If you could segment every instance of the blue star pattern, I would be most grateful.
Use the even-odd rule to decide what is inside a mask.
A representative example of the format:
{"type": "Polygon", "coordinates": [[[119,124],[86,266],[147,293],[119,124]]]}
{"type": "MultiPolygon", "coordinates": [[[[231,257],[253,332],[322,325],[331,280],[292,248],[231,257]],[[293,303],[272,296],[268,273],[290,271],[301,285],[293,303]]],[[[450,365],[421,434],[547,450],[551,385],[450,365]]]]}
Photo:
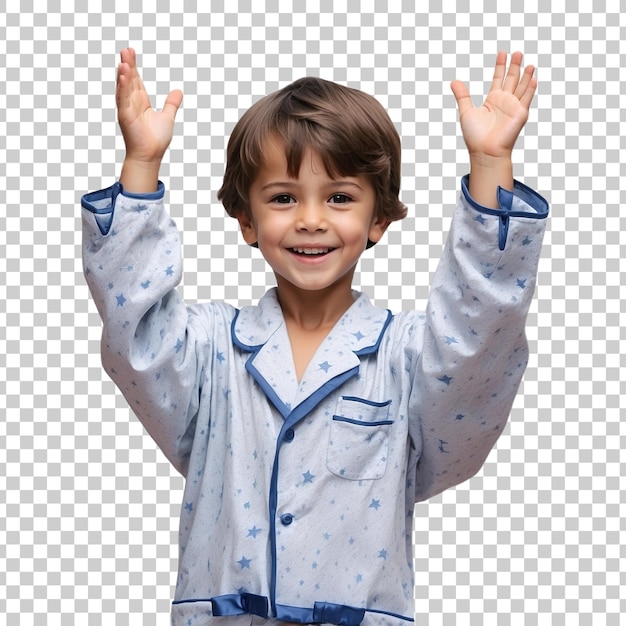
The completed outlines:
{"type": "Polygon", "coordinates": [[[242,558],[236,562],[240,565],[241,570],[242,569],[250,569],[250,564],[252,561],[252,559],[249,559],[244,556],[242,556],[242,558]]]}
{"type": "Polygon", "coordinates": [[[254,527],[248,530],[248,532],[247,536],[249,537],[256,538],[259,534],[261,531],[261,529],[260,529],[255,526],[254,527]]]}
{"type": "MultiPolygon", "coordinates": [[[[330,599],[365,612],[360,626],[405,626],[413,615],[411,578],[406,565],[406,537],[411,537],[413,503],[430,497],[476,474],[503,429],[528,357],[522,331],[532,296],[544,221],[510,217],[505,250],[499,250],[499,217],[476,209],[462,194],[433,284],[427,312],[408,311],[393,315],[373,305],[365,294],[354,293],[354,303],[320,345],[303,377],[295,378],[290,342],[275,289],[270,289],[257,305],[238,309],[219,301],[186,306],[176,289],[182,268],[178,233],[160,198],[132,199],[116,195],[115,230],[106,221],[107,198],[102,193],[84,198],[85,277],[104,319],[102,361],[146,429],[186,481],[181,510],[179,575],[172,612],[173,626],[216,626],[225,618],[212,615],[223,597],[229,607],[267,606],[273,599],[296,615],[330,599]]],[[[524,200],[516,198],[510,212],[525,212],[524,200]]]]}

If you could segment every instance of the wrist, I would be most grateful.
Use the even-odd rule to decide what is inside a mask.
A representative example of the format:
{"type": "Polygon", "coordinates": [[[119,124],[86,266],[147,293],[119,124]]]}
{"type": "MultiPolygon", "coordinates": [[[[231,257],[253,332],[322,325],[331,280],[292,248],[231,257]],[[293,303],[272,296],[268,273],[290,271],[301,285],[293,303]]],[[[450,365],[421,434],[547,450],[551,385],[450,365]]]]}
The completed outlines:
{"type": "Polygon", "coordinates": [[[469,152],[469,159],[471,167],[480,168],[486,168],[497,171],[506,169],[507,168],[512,169],[512,153],[510,152],[504,153],[500,155],[493,155],[482,152],[469,152]]]}
{"type": "Polygon", "coordinates": [[[158,186],[158,182],[161,160],[149,161],[137,160],[131,157],[127,157],[124,162],[120,176],[120,182],[124,188],[131,193],[139,194],[156,192],[158,186]]]}
{"type": "Polygon", "coordinates": [[[514,183],[512,162],[510,157],[492,157],[488,155],[470,155],[469,193],[476,202],[486,207],[495,209],[499,208],[497,197],[497,190],[499,186],[512,192],[514,183]]]}

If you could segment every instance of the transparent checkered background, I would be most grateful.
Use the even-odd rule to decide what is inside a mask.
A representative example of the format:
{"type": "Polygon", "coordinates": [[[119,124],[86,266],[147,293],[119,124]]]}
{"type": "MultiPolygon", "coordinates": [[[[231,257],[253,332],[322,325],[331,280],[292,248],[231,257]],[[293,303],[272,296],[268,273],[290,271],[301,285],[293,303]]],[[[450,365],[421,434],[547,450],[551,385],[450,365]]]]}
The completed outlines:
{"type": "Polygon", "coordinates": [[[478,477],[415,508],[416,624],[618,624],[626,606],[626,560],[623,486],[625,427],[621,424],[624,368],[624,219],[620,216],[624,202],[626,22],[615,2],[537,2],[476,1],[424,2],[340,1],[116,2],[6,1],[0,16],[0,533],[0,624],[167,625],[176,567],[177,522],[183,482],[152,443],[99,365],[100,322],[81,273],[79,201],[82,194],[114,183],[125,153],[115,114],[114,85],[119,49],[136,46],[145,83],[159,108],[169,88],[180,87],[186,94],[163,173],[172,214],[184,232],[185,276],[182,291],[187,300],[226,299],[241,306],[257,300],[274,280],[257,251],[246,247],[215,197],[223,171],[226,140],[240,114],[261,96],[311,73],[374,93],[387,108],[403,139],[403,200],[411,207],[408,219],[393,225],[385,241],[364,254],[356,285],[393,310],[423,308],[467,162],[449,82],[456,77],[468,82],[477,103],[489,87],[496,51],[523,49],[528,63],[538,65],[539,91],[515,154],[515,175],[550,199],[552,211],[527,331],[533,354],[508,427],[478,477]]]}

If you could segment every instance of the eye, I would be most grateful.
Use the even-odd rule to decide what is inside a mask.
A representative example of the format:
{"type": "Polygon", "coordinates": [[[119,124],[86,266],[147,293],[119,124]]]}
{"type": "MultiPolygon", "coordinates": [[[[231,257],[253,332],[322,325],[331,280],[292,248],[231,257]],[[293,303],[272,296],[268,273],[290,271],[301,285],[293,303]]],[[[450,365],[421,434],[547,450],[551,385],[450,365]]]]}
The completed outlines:
{"type": "Polygon", "coordinates": [[[271,203],[272,202],[280,204],[289,204],[295,201],[293,197],[291,195],[287,194],[278,194],[271,199],[271,203]]]}
{"type": "Polygon", "coordinates": [[[348,195],[341,193],[336,193],[338,194],[333,194],[329,199],[330,202],[334,204],[345,204],[351,201],[352,200],[348,195]]]}

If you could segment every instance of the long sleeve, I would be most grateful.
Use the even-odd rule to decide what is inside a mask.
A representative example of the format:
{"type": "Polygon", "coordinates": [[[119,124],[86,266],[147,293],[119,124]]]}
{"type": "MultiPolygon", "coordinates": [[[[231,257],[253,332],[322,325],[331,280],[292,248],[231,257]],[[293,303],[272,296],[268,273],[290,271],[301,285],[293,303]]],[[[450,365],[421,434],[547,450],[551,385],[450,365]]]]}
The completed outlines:
{"type": "Polygon", "coordinates": [[[164,188],[162,182],[154,194],[138,196],[125,193],[119,182],[111,187],[87,195],[82,198],[83,242],[83,260],[85,277],[103,322],[102,362],[106,371],[123,393],[132,409],[172,463],[184,475],[192,441],[192,430],[198,407],[199,388],[204,366],[202,346],[206,341],[206,332],[198,315],[186,307],[175,288],[181,279],[182,271],[179,237],[175,224],[166,212],[163,204],[164,188]]]}
{"type": "Polygon", "coordinates": [[[473,476],[480,468],[505,426],[528,359],[525,322],[534,291],[538,261],[548,212],[547,201],[517,181],[513,193],[499,189],[500,211],[485,208],[475,203],[469,195],[465,176],[450,232],[432,286],[424,324],[422,349],[413,366],[412,411],[414,418],[414,442],[421,448],[415,474],[415,499],[419,501],[430,497],[473,476]]]}

